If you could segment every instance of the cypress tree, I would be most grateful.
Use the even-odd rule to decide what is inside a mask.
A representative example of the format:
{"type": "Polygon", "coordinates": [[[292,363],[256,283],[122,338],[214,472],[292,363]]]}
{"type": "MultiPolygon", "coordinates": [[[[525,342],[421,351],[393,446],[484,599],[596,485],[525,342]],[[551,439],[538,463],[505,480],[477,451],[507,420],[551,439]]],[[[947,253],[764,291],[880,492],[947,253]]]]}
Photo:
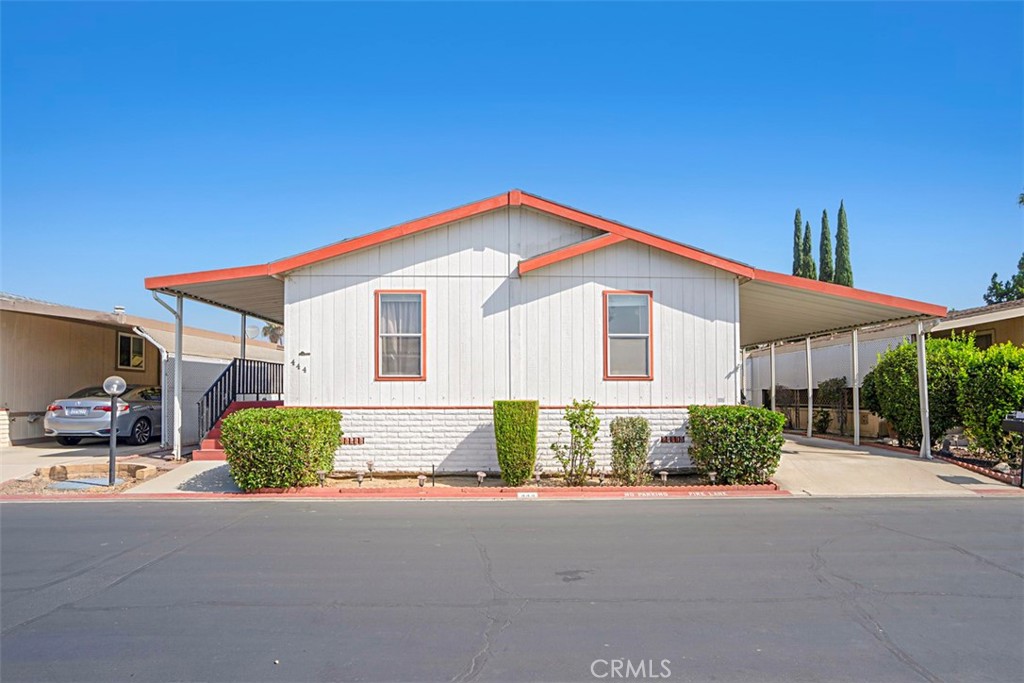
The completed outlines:
{"type": "Polygon", "coordinates": [[[793,253],[792,275],[801,275],[803,270],[802,265],[802,252],[801,231],[803,222],[800,209],[797,207],[794,220],[793,253]]]}
{"type": "Polygon", "coordinates": [[[854,282],[850,254],[850,247],[847,217],[843,201],[841,200],[838,217],[838,225],[836,239],[836,253],[834,283],[852,287],[854,282]]]}
{"type": "Polygon", "coordinates": [[[802,261],[803,271],[801,275],[806,278],[813,279],[817,278],[816,267],[813,255],[811,232],[809,221],[805,225],[802,244],[802,261]]]}
{"type": "Polygon", "coordinates": [[[832,252],[832,246],[827,211],[823,210],[821,220],[821,232],[819,250],[819,263],[820,269],[818,279],[824,282],[832,282],[834,278],[834,274],[832,252]]]}

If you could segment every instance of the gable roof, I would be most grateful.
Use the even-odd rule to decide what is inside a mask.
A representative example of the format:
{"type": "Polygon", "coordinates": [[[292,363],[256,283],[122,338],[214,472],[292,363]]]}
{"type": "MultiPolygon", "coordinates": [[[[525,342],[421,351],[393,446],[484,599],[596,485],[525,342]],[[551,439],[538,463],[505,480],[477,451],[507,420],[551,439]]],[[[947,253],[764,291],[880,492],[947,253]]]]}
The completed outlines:
{"type": "MultiPolygon", "coordinates": [[[[713,267],[737,276],[751,299],[758,295],[777,298],[783,290],[791,293],[789,305],[819,305],[823,316],[834,302],[847,301],[857,313],[850,322],[860,325],[911,316],[941,317],[946,314],[946,307],[761,269],[647,232],[519,190],[512,190],[498,195],[295,255],[263,264],[147,278],[145,284],[147,289],[177,294],[273,322],[283,322],[284,296],[282,278],[290,271],[506,207],[522,206],[597,230],[601,234],[581,242],[522,260],[519,264],[520,276],[551,264],[629,240],[713,267]]],[[[783,336],[782,331],[765,319],[763,333],[783,336]]],[[[769,341],[759,333],[744,340],[751,343],[769,341]]],[[[840,311],[832,311],[831,318],[837,325],[840,311]]],[[[814,328],[815,333],[834,328],[814,328]]],[[[749,315],[753,318],[758,314],[752,309],[749,315]]]]}

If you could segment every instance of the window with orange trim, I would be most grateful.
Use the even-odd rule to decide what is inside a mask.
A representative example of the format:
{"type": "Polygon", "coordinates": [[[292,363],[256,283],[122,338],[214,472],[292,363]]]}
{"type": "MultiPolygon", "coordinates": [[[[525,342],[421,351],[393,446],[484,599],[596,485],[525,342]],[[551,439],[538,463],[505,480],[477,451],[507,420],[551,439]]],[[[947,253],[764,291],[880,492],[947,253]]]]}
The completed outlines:
{"type": "Polygon", "coordinates": [[[376,325],[376,380],[425,380],[425,337],[426,331],[425,292],[421,290],[380,290],[375,293],[376,325]]]}
{"type": "Polygon", "coordinates": [[[652,323],[653,296],[651,292],[627,291],[605,291],[604,296],[604,378],[608,380],[649,380],[653,378],[652,367],[653,344],[652,323]]]}

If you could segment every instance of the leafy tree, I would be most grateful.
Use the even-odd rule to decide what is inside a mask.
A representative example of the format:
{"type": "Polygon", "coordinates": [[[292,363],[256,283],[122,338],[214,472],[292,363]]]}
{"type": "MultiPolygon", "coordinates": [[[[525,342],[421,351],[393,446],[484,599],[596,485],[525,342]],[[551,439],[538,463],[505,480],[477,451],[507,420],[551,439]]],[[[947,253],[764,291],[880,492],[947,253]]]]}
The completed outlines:
{"type": "Polygon", "coordinates": [[[818,279],[825,282],[832,282],[834,278],[834,273],[832,253],[832,246],[827,211],[823,210],[821,221],[821,232],[819,250],[819,261],[820,269],[818,279]]]}
{"type": "Polygon", "coordinates": [[[793,252],[793,257],[792,274],[797,276],[802,275],[803,268],[801,232],[803,223],[800,209],[797,207],[794,219],[793,252]]]}
{"type": "Polygon", "coordinates": [[[814,260],[810,225],[808,220],[805,225],[801,250],[802,268],[801,276],[806,278],[813,279],[817,279],[816,265],[814,260]]]}
{"type": "Polygon", "coordinates": [[[836,252],[835,271],[833,279],[834,283],[852,287],[854,283],[850,253],[849,235],[846,211],[842,200],[838,216],[838,226],[836,238],[836,252]]]}
{"type": "Polygon", "coordinates": [[[271,343],[279,343],[283,339],[284,329],[281,325],[270,323],[265,323],[260,333],[265,337],[268,338],[271,343]]]}
{"type": "Polygon", "coordinates": [[[1004,282],[1000,281],[997,273],[993,273],[989,286],[983,297],[987,305],[1024,299],[1024,255],[1023,253],[1017,265],[1017,273],[1004,282]]]}

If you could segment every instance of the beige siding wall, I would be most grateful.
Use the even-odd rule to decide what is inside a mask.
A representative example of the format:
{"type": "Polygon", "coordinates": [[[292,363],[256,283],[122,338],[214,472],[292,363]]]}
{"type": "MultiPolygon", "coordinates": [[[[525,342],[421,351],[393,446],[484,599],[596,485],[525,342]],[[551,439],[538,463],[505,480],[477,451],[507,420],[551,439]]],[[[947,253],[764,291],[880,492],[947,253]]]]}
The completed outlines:
{"type": "Polygon", "coordinates": [[[86,386],[101,384],[106,377],[116,373],[130,383],[159,385],[159,352],[147,341],[144,372],[116,368],[117,330],[75,321],[5,311],[0,314],[0,406],[11,412],[10,439],[15,441],[42,436],[42,419],[29,423],[26,413],[42,414],[49,402],[86,386]]]}
{"type": "Polygon", "coordinates": [[[638,244],[622,243],[518,277],[518,261],[596,235],[591,229],[522,208],[507,208],[291,272],[286,281],[286,402],[293,405],[485,407],[498,398],[532,398],[546,405],[563,405],[575,398],[590,398],[605,406],[676,406],[735,402],[738,388],[736,278],[709,267],[638,244]],[[380,289],[425,289],[427,302],[426,381],[384,382],[374,380],[374,291],[380,289]],[[603,291],[617,288],[653,291],[654,381],[606,381],[603,377],[603,291]]]}

